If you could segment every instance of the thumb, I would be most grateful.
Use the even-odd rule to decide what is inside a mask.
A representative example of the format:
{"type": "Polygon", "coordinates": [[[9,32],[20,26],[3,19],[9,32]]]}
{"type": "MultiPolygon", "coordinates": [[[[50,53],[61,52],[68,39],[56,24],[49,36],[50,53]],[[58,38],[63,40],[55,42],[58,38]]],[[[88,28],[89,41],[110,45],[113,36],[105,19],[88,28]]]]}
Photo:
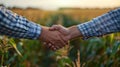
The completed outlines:
{"type": "Polygon", "coordinates": [[[48,29],[51,31],[60,30],[61,27],[57,25],[54,25],[48,29]]]}
{"type": "Polygon", "coordinates": [[[63,26],[61,25],[53,25],[53,28],[63,34],[66,35],[69,33],[69,30],[63,26]]]}

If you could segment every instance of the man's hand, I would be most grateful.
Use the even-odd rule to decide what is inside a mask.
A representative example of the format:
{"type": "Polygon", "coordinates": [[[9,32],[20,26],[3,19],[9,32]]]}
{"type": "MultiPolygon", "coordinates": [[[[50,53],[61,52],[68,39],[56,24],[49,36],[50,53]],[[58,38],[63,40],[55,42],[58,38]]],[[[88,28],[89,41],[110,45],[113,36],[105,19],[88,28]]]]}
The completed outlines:
{"type": "Polygon", "coordinates": [[[65,36],[64,39],[65,41],[73,39],[79,37],[83,36],[82,35],[78,29],[77,26],[73,26],[68,28],[66,28],[60,25],[54,25],[48,29],[51,31],[53,31],[57,30],[58,31],[65,36]]]}
{"type": "Polygon", "coordinates": [[[46,27],[42,26],[42,31],[40,36],[40,40],[44,42],[45,45],[49,48],[53,50],[56,50],[61,48],[68,44],[68,40],[64,40],[64,35],[57,31],[50,31],[48,27],[46,27]]]}

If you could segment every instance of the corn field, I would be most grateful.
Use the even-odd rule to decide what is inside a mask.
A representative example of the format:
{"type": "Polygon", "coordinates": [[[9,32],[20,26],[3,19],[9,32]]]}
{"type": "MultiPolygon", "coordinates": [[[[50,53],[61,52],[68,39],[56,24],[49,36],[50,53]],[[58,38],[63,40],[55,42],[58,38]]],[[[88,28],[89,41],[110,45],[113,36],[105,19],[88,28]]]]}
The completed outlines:
{"type": "MultiPolygon", "coordinates": [[[[86,40],[82,40],[81,38],[77,38],[73,40],[70,41],[69,45],[55,52],[48,49],[39,41],[37,40],[17,39],[5,36],[0,36],[0,66],[3,67],[119,67],[120,65],[120,43],[119,38],[120,34],[118,33],[113,33],[115,34],[111,34],[101,37],[93,37],[86,40]]],[[[55,14],[52,14],[47,17],[40,19],[39,19],[35,22],[45,26],[49,26],[49,27],[55,24],[60,24],[66,27],[68,27],[82,23],[83,23],[82,21],[73,19],[71,16],[63,14],[64,13],[59,13],[55,14]]],[[[88,18],[87,18],[83,21],[88,21],[88,18]]]]}

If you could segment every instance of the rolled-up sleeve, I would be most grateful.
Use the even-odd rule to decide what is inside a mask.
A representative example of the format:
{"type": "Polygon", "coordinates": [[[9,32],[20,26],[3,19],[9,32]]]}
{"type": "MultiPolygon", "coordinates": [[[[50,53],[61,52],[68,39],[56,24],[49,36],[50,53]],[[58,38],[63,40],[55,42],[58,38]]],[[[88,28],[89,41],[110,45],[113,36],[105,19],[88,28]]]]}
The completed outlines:
{"type": "Polygon", "coordinates": [[[41,26],[40,25],[28,20],[25,18],[21,16],[16,14],[17,13],[14,13],[11,11],[3,7],[0,7],[0,35],[5,35],[16,38],[20,38],[31,39],[38,39],[40,35],[41,31],[41,26]]]}
{"type": "Polygon", "coordinates": [[[82,34],[83,35],[83,39],[86,39],[92,37],[97,37],[95,36],[99,37],[103,35],[117,32],[120,32],[120,8],[113,10],[101,16],[99,16],[90,21],[86,22],[87,23],[80,24],[77,26],[79,30],[82,34]]]}

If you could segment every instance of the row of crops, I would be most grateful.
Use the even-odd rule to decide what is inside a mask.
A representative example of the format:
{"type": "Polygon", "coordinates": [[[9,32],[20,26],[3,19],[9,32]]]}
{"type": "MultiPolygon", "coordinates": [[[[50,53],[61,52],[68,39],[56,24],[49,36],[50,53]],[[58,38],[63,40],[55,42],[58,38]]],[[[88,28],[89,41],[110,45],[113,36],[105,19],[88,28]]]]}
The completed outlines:
{"type": "MultiPolygon", "coordinates": [[[[115,34],[106,35],[106,36],[98,38],[99,37],[94,37],[87,40],[83,40],[79,38],[70,41],[70,42],[69,46],[65,46],[65,47],[55,52],[48,49],[40,42],[37,40],[18,39],[11,38],[6,36],[1,36],[0,39],[0,66],[15,67],[81,67],[79,66],[84,67],[119,67],[120,65],[120,44],[119,40],[114,39],[117,38],[119,38],[119,33],[115,33],[115,34]]],[[[50,15],[49,17],[42,19],[41,19],[36,22],[46,26],[51,26],[54,24],[61,24],[66,27],[68,27],[82,23],[82,22],[75,20],[74,20],[69,16],[62,14],[57,14],[53,15],[50,15]],[[44,23],[45,22],[47,23],[44,23]]],[[[85,21],[88,21],[86,18],[85,21]]]]}

